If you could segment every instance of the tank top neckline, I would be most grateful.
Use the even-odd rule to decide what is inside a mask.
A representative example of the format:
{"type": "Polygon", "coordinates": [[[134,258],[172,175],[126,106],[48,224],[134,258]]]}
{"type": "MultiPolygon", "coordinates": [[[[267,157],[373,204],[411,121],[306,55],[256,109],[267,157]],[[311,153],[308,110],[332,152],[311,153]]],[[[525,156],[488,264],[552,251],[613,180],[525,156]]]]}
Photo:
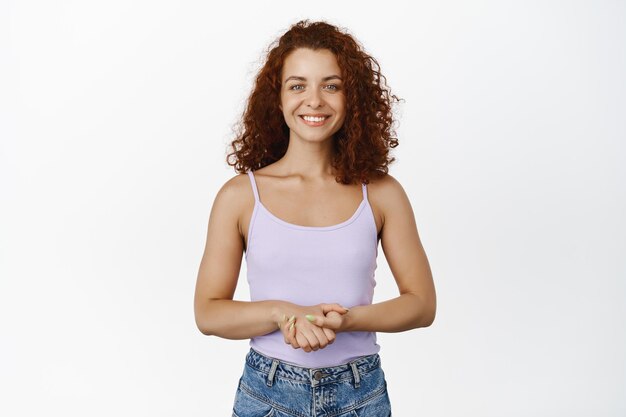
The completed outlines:
{"type": "Polygon", "coordinates": [[[362,199],[359,205],[353,213],[350,218],[337,224],[325,226],[310,226],[300,225],[286,221],[273,214],[260,200],[255,178],[252,170],[248,170],[248,174],[251,180],[255,199],[255,206],[260,208],[270,219],[282,225],[295,229],[309,231],[324,231],[338,229],[347,226],[356,220],[368,203],[366,185],[362,182],[362,199]]]}

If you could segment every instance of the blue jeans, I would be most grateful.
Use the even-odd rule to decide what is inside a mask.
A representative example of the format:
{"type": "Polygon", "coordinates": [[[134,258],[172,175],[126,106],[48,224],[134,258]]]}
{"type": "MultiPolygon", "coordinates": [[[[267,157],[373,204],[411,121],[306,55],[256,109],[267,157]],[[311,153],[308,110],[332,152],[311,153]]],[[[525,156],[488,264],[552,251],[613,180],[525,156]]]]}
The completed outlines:
{"type": "Polygon", "coordinates": [[[246,357],[243,373],[239,381],[234,403],[232,417],[391,417],[391,406],[380,358],[378,354],[363,356],[343,365],[321,368],[310,368],[302,367],[265,356],[251,348],[246,357]]]}

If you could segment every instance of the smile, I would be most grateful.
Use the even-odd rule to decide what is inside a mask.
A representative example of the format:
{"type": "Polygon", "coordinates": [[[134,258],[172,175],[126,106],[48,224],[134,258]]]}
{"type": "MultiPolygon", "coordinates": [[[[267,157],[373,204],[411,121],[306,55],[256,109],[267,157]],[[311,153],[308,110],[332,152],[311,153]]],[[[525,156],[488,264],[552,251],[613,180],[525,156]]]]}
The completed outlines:
{"type": "Polygon", "coordinates": [[[301,116],[303,115],[299,116],[305,123],[306,124],[310,126],[321,126],[325,124],[325,121],[331,116],[323,116],[319,117],[309,116],[301,116]]]}

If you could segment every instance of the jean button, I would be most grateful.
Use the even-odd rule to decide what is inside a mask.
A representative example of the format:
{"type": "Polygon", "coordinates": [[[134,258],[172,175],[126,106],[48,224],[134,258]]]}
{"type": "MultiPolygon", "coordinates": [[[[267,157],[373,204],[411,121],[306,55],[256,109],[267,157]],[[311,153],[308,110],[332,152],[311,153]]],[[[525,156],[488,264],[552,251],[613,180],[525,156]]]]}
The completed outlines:
{"type": "Polygon", "coordinates": [[[323,375],[321,371],[316,371],[313,376],[317,381],[320,381],[323,377],[323,375]]]}

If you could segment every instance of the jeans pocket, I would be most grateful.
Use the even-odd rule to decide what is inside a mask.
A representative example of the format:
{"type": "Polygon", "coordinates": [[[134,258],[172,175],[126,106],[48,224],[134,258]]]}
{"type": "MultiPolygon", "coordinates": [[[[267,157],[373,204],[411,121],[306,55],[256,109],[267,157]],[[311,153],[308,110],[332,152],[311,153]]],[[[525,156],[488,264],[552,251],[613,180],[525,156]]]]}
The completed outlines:
{"type": "Polygon", "coordinates": [[[275,409],[269,404],[252,396],[240,387],[238,387],[236,395],[233,410],[233,417],[271,417],[275,415],[275,409]]]}
{"type": "Polygon", "coordinates": [[[391,417],[391,407],[390,400],[386,388],[385,391],[379,395],[360,405],[359,407],[352,411],[352,417],[391,417]]]}

